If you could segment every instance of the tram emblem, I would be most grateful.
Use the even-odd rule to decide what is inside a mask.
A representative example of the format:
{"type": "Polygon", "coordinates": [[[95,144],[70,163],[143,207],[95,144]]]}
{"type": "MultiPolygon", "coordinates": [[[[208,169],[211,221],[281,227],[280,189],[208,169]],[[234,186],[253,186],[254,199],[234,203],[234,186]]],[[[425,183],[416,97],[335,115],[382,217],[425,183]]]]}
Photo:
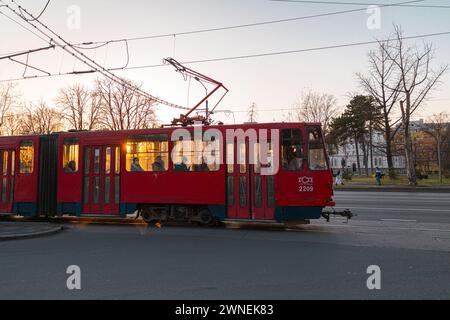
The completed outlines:
{"type": "Polygon", "coordinates": [[[299,179],[298,180],[300,185],[313,185],[314,183],[313,177],[302,176],[304,177],[299,177],[299,179]]]}
{"type": "Polygon", "coordinates": [[[313,192],[314,190],[314,181],[313,177],[304,176],[298,178],[299,186],[299,192],[313,192]]]}

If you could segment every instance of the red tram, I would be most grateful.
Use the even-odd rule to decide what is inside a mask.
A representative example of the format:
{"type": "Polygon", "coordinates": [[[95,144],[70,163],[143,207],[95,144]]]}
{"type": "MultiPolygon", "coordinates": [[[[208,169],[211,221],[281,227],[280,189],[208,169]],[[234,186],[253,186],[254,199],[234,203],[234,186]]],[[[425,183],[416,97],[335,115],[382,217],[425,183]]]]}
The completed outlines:
{"type": "Polygon", "coordinates": [[[139,213],[146,222],[176,220],[181,220],[206,224],[225,220],[286,222],[320,218],[324,207],[333,205],[333,180],[319,123],[282,123],[254,124],[220,125],[201,127],[175,127],[127,131],[68,132],[37,136],[0,137],[0,212],[32,217],[73,215],[78,216],[124,217],[128,214],[139,213]],[[214,152],[216,161],[205,163],[201,155],[202,163],[193,161],[197,153],[204,154],[208,144],[215,142],[217,147],[214,152]],[[203,138],[198,147],[195,138],[195,130],[199,130],[203,138]],[[213,129],[217,136],[208,137],[206,131],[213,129]],[[267,142],[267,148],[262,148],[263,137],[267,142]],[[235,133],[229,139],[229,132],[235,133]]]}

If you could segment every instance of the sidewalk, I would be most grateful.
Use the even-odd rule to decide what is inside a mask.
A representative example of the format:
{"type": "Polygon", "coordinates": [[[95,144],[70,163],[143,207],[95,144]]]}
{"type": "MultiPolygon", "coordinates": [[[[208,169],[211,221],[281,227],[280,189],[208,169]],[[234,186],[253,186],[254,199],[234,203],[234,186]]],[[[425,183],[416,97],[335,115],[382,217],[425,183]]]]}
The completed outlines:
{"type": "Polygon", "coordinates": [[[62,231],[63,227],[55,224],[39,222],[24,222],[4,221],[0,221],[0,241],[21,239],[28,238],[36,237],[53,234],[62,231]]]}

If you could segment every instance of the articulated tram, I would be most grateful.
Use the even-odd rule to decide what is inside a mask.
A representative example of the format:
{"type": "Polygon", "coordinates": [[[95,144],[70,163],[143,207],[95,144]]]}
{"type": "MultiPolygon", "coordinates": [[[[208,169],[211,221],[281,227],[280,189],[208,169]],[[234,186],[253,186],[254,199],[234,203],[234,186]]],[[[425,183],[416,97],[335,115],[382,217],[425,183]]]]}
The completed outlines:
{"type": "Polygon", "coordinates": [[[29,217],[47,216],[108,217],[125,217],[130,214],[139,214],[148,223],[158,221],[185,221],[210,224],[226,220],[249,221],[294,222],[320,218],[324,207],[333,206],[333,180],[320,123],[272,123],[262,124],[250,123],[241,125],[227,125],[174,127],[127,131],[64,132],[47,135],[0,137],[0,212],[29,217]]]}

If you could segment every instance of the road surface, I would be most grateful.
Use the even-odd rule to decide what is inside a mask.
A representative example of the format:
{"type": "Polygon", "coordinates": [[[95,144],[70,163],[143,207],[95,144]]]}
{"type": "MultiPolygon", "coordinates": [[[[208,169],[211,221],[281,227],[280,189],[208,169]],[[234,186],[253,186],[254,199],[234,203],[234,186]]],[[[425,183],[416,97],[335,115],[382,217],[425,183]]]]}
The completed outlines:
{"type": "Polygon", "coordinates": [[[30,298],[37,299],[282,299],[450,299],[450,194],[422,193],[362,192],[341,191],[335,196],[339,207],[351,209],[359,215],[348,223],[342,218],[332,218],[328,224],[322,219],[289,231],[258,229],[246,229],[208,228],[164,226],[160,229],[146,227],[140,224],[108,225],[67,224],[64,232],[51,236],[34,239],[0,242],[0,299],[30,298]],[[372,265],[380,266],[381,273],[381,290],[368,290],[367,285],[367,268],[372,265]],[[69,275],[66,271],[71,264],[81,268],[81,290],[68,290],[66,284],[69,275]]]}

